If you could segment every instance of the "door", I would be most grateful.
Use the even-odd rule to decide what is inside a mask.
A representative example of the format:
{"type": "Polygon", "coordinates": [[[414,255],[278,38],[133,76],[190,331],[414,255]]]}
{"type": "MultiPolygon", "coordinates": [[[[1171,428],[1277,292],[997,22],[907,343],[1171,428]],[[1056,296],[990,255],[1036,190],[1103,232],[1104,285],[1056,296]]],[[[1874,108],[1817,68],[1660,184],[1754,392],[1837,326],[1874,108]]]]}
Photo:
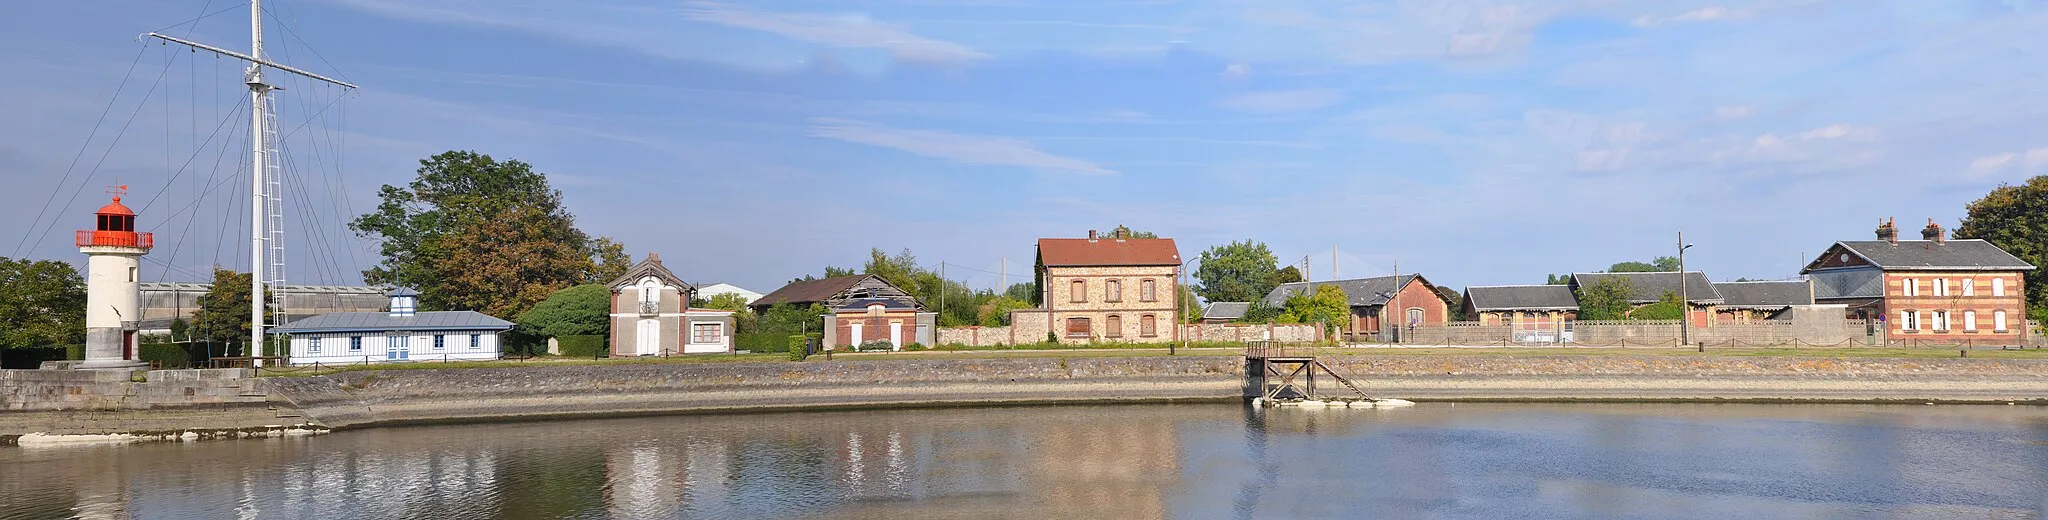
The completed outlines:
{"type": "Polygon", "coordinates": [[[854,319],[856,320],[849,320],[850,334],[848,347],[856,352],[863,341],[863,325],[862,320],[854,319]]]}
{"type": "Polygon", "coordinates": [[[404,360],[409,359],[410,343],[410,337],[406,335],[393,334],[387,336],[387,359],[392,360],[404,360]]]}
{"type": "Polygon", "coordinates": [[[901,336],[901,321],[890,321],[890,327],[889,336],[892,350],[901,350],[902,345],[901,336]]]}
{"type": "Polygon", "coordinates": [[[659,319],[643,319],[638,321],[636,336],[636,343],[635,354],[643,356],[659,354],[660,328],[659,319]]]}

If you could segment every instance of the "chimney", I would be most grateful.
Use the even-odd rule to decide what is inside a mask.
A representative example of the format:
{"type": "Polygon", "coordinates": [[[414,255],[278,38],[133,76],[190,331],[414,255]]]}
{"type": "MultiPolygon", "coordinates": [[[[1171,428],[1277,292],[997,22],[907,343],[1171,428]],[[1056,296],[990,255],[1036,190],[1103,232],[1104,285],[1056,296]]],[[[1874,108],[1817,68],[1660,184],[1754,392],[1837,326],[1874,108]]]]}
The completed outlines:
{"type": "Polygon", "coordinates": [[[1129,228],[1125,226],[1119,225],[1114,232],[1114,238],[1118,241],[1123,241],[1129,238],[1130,234],[1129,228]]]}
{"type": "Polygon", "coordinates": [[[1098,234],[1096,230],[1091,229],[1088,233],[1088,238],[1090,241],[1094,241],[1098,239],[1098,234]]]}
{"type": "Polygon", "coordinates": [[[1940,226],[1930,217],[1927,226],[1922,230],[1923,240],[1931,241],[1938,244],[1945,243],[1945,234],[1944,229],[1940,226]]]}
{"type": "Polygon", "coordinates": [[[649,252],[647,258],[647,262],[653,264],[660,264],[661,262],[659,254],[654,252],[649,252]]]}
{"type": "Polygon", "coordinates": [[[1880,224],[1876,231],[1878,238],[1892,244],[1897,244],[1897,230],[1892,219],[1888,219],[1880,224]]]}

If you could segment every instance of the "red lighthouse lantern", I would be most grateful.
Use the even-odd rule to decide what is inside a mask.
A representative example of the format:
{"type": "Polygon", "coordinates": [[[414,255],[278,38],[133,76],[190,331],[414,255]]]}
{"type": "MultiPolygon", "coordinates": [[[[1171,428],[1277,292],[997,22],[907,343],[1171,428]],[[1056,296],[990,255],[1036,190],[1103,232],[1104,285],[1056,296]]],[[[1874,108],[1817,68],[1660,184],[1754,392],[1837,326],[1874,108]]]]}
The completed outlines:
{"type": "Polygon", "coordinates": [[[137,233],[136,228],[136,215],[134,211],[122,204],[120,195],[125,194],[126,186],[119,186],[114,191],[115,195],[111,203],[99,209],[96,213],[96,230],[81,230],[77,232],[76,245],[80,247],[97,246],[128,247],[147,249],[153,248],[153,238],[151,233],[137,233]]]}

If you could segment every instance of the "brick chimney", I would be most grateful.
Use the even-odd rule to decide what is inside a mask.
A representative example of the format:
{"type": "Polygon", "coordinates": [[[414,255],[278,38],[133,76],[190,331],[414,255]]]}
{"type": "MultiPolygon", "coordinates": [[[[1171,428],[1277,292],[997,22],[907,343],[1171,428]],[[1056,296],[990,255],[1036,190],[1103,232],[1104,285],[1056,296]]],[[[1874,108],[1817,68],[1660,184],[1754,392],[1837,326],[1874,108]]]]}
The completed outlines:
{"type": "Polygon", "coordinates": [[[660,257],[658,253],[651,252],[648,253],[647,262],[653,264],[659,265],[661,262],[660,257]]]}
{"type": "Polygon", "coordinates": [[[1894,224],[1894,219],[1887,219],[1880,224],[1876,231],[1878,239],[1894,244],[1896,244],[1898,239],[1897,230],[1894,224]]]}
{"type": "Polygon", "coordinates": [[[1945,230],[1940,226],[1931,218],[1929,218],[1927,226],[1922,230],[1923,240],[1933,241],[1938,244],[1945,243],[1945,230]]]}
{"type": "Polygon", "coordinates": [[[1121,241],[1127,240],[1130,236],[1130,232],[1129,228],[1121,225],[1119,225],[1113,233],[1114,240],[1121,241]]]}
{"type": "Polygon", "coordinates": [[[1097,230],[1090,229],[1088,233],[1088,240],[1093,241],[1098,240],[1098,235],[1097,230]]]}

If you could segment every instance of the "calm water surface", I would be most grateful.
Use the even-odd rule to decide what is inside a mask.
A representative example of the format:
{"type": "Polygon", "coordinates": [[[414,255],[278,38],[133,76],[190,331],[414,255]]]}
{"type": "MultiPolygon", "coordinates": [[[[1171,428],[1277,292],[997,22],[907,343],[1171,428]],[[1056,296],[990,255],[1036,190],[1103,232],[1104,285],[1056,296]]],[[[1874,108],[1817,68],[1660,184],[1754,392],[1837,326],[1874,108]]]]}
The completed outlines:
{"type": "Polygon", "coordinates": [[[1051,407],[710,416],[378,429],[299,439],[73,448],[0,448],[0,518],[1654,518],[2043,518],[2048,502],[2048,410],[2025,406],[1527,405],[1426,404],[1403,410],[1250,410],[1233,405],[1051,407]]]}

